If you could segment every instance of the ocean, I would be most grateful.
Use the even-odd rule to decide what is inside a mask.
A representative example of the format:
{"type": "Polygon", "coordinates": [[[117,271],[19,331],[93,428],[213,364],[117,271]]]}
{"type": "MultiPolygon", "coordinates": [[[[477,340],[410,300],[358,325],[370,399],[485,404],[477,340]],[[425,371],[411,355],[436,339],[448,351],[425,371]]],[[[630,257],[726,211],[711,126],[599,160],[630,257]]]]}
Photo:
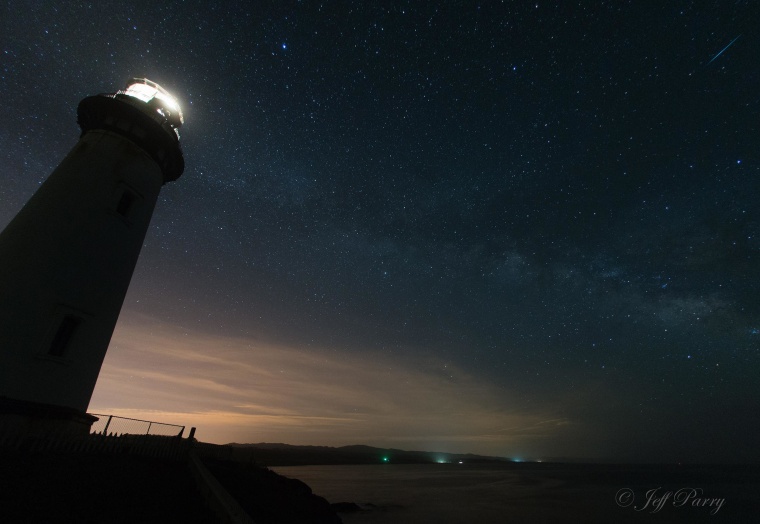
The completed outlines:
{"type": "Polygon", "coordinates": [[[363,511],[340,514],[345,524],[447,524],[540,522],[544,523],[671,522],[752,522],[760,510],[760,472],[755,466],[608,465],[507,463],[488,465],[449,464],[398,465],[394,464],[334,466],[295,466],[270,468],[278,473],[305,481],[314,492],[332,503],[351,502],[359,504],[363,511]]]}

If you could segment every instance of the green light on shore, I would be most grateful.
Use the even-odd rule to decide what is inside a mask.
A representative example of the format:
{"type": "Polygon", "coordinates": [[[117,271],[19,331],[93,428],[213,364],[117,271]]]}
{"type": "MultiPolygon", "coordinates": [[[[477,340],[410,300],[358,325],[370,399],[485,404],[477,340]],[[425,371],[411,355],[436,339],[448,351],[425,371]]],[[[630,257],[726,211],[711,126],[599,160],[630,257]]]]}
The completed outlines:
{"type": "Polygon", "coordinates": [[[382,461],[386,463],[389,462],[389,458],[388,457],[384,457],[383,456],[382,461]]]}

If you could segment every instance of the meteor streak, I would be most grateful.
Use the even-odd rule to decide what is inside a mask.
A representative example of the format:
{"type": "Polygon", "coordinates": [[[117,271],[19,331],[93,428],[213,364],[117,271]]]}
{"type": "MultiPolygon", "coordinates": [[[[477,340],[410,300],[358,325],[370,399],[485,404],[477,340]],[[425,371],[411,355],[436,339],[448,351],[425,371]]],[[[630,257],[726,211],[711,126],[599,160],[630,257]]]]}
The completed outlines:
{"type": "Polygon", "coordinates": [[[735,42],[743,35],[740,34],[735,38],[726,46],[713,57],[706,65],[708,65],[714,61],[716,59],[730,47],[735,42]]]}

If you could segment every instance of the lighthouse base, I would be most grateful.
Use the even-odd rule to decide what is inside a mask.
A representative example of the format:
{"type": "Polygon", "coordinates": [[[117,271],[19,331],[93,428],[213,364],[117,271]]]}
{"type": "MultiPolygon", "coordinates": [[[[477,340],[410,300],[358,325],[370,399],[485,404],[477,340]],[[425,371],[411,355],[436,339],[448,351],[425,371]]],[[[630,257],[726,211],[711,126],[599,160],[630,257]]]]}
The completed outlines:
{"type": "Polygon", "coordinates": [[[21,447],[27,442],[59,438],[63,439],[88,436],[91,425],[99,419],[92,415],[67,407],[26,401],[4,397],[0,397],[0,447],[21,447]]]}

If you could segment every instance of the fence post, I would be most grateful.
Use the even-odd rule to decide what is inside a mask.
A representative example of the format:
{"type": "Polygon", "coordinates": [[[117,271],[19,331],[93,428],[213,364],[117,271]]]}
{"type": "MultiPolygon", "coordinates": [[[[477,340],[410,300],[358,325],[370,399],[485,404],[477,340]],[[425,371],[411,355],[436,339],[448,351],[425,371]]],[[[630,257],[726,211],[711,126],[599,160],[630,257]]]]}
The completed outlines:
{"type": "Polygon", "coordinates": [[[109,415],[108,421],[107,422],[102,432],[105,437],[107,434],[107,430],[111,422],[113,415],[109,415]]]}
{"type": "Polygon", "coordinates": [[[188,440],[193,440],[194,438],[195,433],[196,429],[195,427],[191,427],[188,437],[188,440]]]}
{"type": "Polygon", "coordinates": [[[151,426],[152,426],[152,422],[149,422],[149,424],[146,434],[147,435],[149,434],[151,426]]]}

